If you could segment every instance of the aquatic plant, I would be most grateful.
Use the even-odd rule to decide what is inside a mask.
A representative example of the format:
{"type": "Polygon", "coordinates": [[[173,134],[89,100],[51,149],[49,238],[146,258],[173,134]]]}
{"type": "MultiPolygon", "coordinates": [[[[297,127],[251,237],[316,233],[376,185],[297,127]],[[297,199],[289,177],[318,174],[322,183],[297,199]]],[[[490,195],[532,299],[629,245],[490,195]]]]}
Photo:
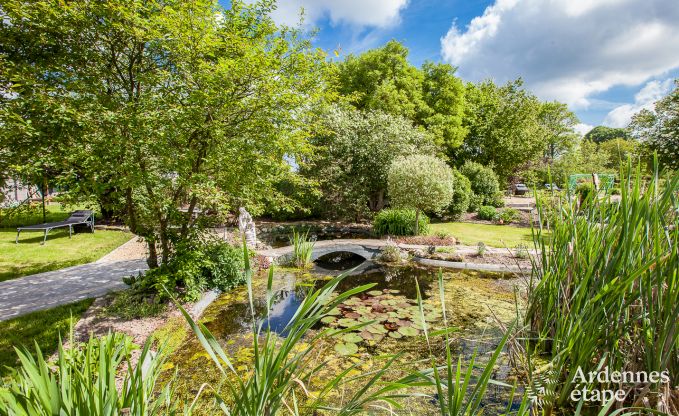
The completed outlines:
{"type": "MultiPolygon", "coordinates": [[[[528,373],[534,382],[541,377],[550,379],[551,391],[543,397],[545,414],[550,415],[555,409],[570,407],[570,395],[579,383],[581,387],[616,390],[623,388],[628,392],[625,402],[614,405],[646,406],[671,414],[679,414],[679,393],[674,386],[679,384],[679,271],[679,230],[677,192],[679,188],[679,174],[675,173],[662,182],[656,167],[651,179],[645,182],[640,171],[628,167],[627,173],[621,172],[621,197],[619,203],[591,191],[583,200],[576,199],[560,208],[558,221],[551,222],[551,238],[543,238],[544,231],[541,225],[534,229],[534,237],[538,258],[533,259],[533,273],[526,322],[535,337],[530,349],[549,356],[549,364],[540,367],[529,361],[528,373]],[[606,367],[618,371],[669,372],[669,382],[644,382],[628,385],[612,382],[578,383],[577,372],[598,372],[606,367]]],[[[544,212],[543,203],[538,199],[538,212],[541,217],[544,212]]]]}
{"type": "Polygon", "coordinates": [[[130,337],[122,334],[110,334],[99,338],[92,337],[83,346],[75,344],[71,336],[68,349],[60,344],[55,368],[43,358],[43,353],[36,343],[35,356],[26,348],[16,350],[21,362],[21,367],[0,390],[0,413],[7,415],[88,415],[98,416],[124,414],[137,416],[158,415],[172,415],[176,413],[172,401],[172,382],[159,387],[156,383],[166,358],[162,348],[152,354],[150,341],[145,344],[136,363],[131,362],[131,352],[137,348],[132,342],[130,337]]]}
{"type": "Polygon", "coordinates": [[[290,262],[294,267],[305,268],[309,267],[312,263],[311,259],[313,254],[313,250],[315,245],[314,241],[309,240],[308,235],[308,231],[303,233],[293,230],[290,240],[293,250],[290,260],[290,262]]]}
{"type": "MultiPolygon", "coordinates": [[[[358,322],[344,323],[341,328],[327,328],[311,335],[310,329],[326,317],[334,315],[337,308],[353,296],[372,288],[373,284],[363,285],[339,294],[334,293],[344,274],[331,279],[322,287],[309,293],[297,309],[293,317],[282,332],[286,336],[280,337],[265,324],[268,318],[261,320],[256,318],[252,283],[252,270],[244,247],[245,271],[252,326],[252,368],[245,374],[236,370],[230,358],[204,324],[196,323],[182,307],[178,306],[200,342],[222,376],[222,389],[212,387],[217,407],[226,414],[236,416],[249,415],[253,416],[274,415],[284,410],[291,414],[296,415],[307,409],[319,409],[328,410],[339,415],[350,415],[360,413],[372,408],[400,407],[396,399],[403,396],[398,392],[411,384],[411,379],[405,378],[391,382],[383,381],[385,372],[392,364],[396,356],[387,359],[383,367],[373,372],[352,375],[357,365],[352,365],[321,385],[312,384],[312,379],[326,364],[316,364],[312,353],[319,341],[329,336],[345,336],[362,327],[368,327],[371,322],[358,322]],[[360,387],[336,405],[330,405],[326,399],[334,391],[349,383],[356,383],[360,387]]],[[[266,305],[269,312],[273,303],[273,268],[268,275],[266,305]]],[[[204,388],[186,410],[187,414],[191,414],[204,388]]],[[[347,341],[343,352],[352,353],[354,349],[347,341]]]]}
{"type": "Polygon", "coordinates": [[[389,243],[380,250],[379,259],[383,261],[393,263],[402,261],[401,252],[398,246],[394,242],[389,241],[389,243]]]}
{"type": "MultiPolygon", "coordinates": [[[[399,295],[399,291],[392,289],[384,289],[382,290],[372,290],[347,299],[328,312],[328,316],[322,318],[321,322],[332,328],[357,328],[351,332],[343,333],[339,337],[335,349],[340,355],[349,355],[355,353],[360,345],[375,346],[387,337],[398,339],[422,335],[423,326],[420,321],[419,308],[416,301],[399,295]]],[[[429,322],[440,321],[441,309],[432,305],[426,304],[423,307],[426,312],[423,317],[429,322]]]]}

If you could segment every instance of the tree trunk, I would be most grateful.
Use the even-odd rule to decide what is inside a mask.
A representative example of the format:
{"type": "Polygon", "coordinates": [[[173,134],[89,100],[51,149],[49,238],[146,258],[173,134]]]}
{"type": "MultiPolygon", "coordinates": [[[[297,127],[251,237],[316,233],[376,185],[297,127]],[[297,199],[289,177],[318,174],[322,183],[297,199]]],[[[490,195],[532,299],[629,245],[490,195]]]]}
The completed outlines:
{"type": "Polygon", "coordinates": [[[158,255],[155,242],[154,240],[149,240],[147,237],[146,242],[147,240],[148,252],[147,263],[150,269],[154,269],[158,267],[158,255]]]}
{"type": "Polygon", "coordinates": [[[419,217],[420,213],[419,209],[416,209],[416,213],[415,230],[415,234],[416,236],[419,235],[419,217]]]}

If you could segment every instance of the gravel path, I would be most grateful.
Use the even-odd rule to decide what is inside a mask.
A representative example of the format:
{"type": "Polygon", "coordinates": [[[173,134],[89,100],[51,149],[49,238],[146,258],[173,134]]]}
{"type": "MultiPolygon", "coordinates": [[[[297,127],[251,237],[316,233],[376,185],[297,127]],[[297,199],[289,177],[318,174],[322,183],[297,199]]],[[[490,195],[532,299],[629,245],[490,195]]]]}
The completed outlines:
{"type": "Polygon", "coordinates": [[[31,312],[55,307],[89,298],[102,296],[112,291],[124,289],[126,285],[121,281],[123,277],[136,274],[148,269],[144,258],[145,252],[143,245],[134,238],[113,251],[96,262],[33,275],[7,281],[0,283],[0,321],[20,316],[31,312]]]}

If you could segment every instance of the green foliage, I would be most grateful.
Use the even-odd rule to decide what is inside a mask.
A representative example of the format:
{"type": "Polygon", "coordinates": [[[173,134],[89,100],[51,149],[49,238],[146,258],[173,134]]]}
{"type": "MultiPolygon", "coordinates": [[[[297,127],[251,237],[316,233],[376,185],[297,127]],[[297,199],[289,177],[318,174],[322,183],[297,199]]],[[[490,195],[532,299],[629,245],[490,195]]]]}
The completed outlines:
{"type": "MultiPolygon", "coordinates": [[[[574,378],[579,368],[585,373],[606,367],[622,371],[669,372],[670,383],[647,383],[645,389],[631,389],[625,403],[647,403],[656,410],[672,413],[666,405],[673,400],[667,394],[679,381],[677,374],[679,367],[679,322],[676,318],[679,309],[676,300],[679,296],[679,253],[675,249],[679,241],[676,192],[679,186],[679,175],[674,174],[661,186],[657,171],[647,182],[638,170],[621,178],[621,194],[619,203],[607,198],[588,198],[579,206],[578,201],[563,205],[559,214],[562,220],[552,222],[550,239],[543,239],[543,227],[534,228],[538,258],[533,259],[533,274],[526,320],[532,331],[532,349],[551,358],[542,375],[549,380],[553,390],[544,399],[543,409],[548,412],[558,407],[569,407],[571,392],[576,386],[603,389],[616,387],[596,381],[583,384],[574,378]]],[[[538,213],[543,216],[543,202],[538,200],[538,213]]],[[[526,373],[536,375],[536,369],[528,368],[526,373]]]]}
{"type": "Polygon", "coordinates": [[[461,80],[455,76],[455,68],[447,64],[426,62],[420,70],[408,62],[408,49],[400,43],[392,40],[380,48],[367,51],[358,56],[350,55],[342,62],[338,64],[338,91],[349,99],[358,110],[378,110],[392,115],[404,117],[417,125],[425,128],[434,138],[436,143],[446,153],[460,145],[466,133],[466,129],[462,126],[462,117],[464,113],[464,86],[461,80]]]}
{"type": "Polygon", "coordinates": [[[453,160],[462,161],[474,161],[492,167],[504,183],[524,165],[543,155],[547,147],[546,135],[548,130],[543,123],[543,104],[531,93],[523,89],[521,79],[498,87],[490,80],[475,85],[467,84],[464,126],[470,130],[462,146],[454,153],[453,160]]]}
{"type": "Polygon", "coordinates": [[[271,18],[272,2],[231,1],[227,10],[212,0],[182,1],[123,0],[114,2],[4,2],[0,39],[7,64],[3,66],[1,82],[4,92],[0,109],[0,149],[11,149],[8,158],[27,175],[45,175],[66,186],[70,194],[84,198],[94,197],[124,219],[132,232],[147,238],[151,266],[157,266],[156,243],[167,260],[175,244],[188,238],[191,229],[208,226],[243,205],[256,215],[275,200],[284,205],[285,196],[274,186],[283,178],[294,174],[285,157],[299,157],[310,152],[307,139],[316,128],[320,108],[333,93],[327,89],[330,70],[323,52],[313,48],[301,31],[277,26],[271,18]],[[16,93],[16,99],[3,98],[16,93]],[[185,204],[189,212],[179,210],[185,204]]]}
{"type": "Polygon", "coordinates": [[[147,342],[133,365],[131,359],[131,352],[137,348],[126,334],[110,334],[99,338],[92,338],[82,346],[74,344],[74,339],[70,340],[70,346],[67,350],[60,344],[55,368],[47,364],[40,349],[36,344],[35,358],[28,349],[16,349],[22,365],[17,372],[0,390],[0,413],[12,415],[54,415],[61,414],[98,416],[124,414],[139,416],[152,415],[173,415],[177,410],[171,405],[172,385],[160,386],[156,384],[165,360],[162,348],[155,353],[151,352],[151,342],[147,342]]]}
{"type": "Polygon", "coordinates": [[[561,155],[571,150],[577,142],[578,136],[574,129],[575,125],[579,122],[577,116],[569,110],[567,105],[556,101],[543,103],[539,113],[539,120],[545,132],[546,138],[546,143],[545,156],[551,162],[561,155]]]}
{"type": "Polygon", "coordinates": [[[218,239],[212,238],[196,238],[177,245],[177,249],[171,256],[168,262],[155,269],[148,270],[144,276],[132,281],[132,288],[142,295],[153,295],[158,294],[163,298],[164,288],[172,289],[176,288],[180,291],[182,299],[190,301],[197,300],[204,290],[215,289],[225,292],[244,283],[242,279],[242,270],[243,266],[241,254],[238,248],[218,239]]]}
{"type": "Polygon", "coordinates": [[[673,91],[668,95],[655,103],[653,110],[648,110],[644,109],[634,116],[630,125],[633,136],[638,139],[653,152],[657,153],[661,166],[671,169],[679,169],[679,124],[679,79],[676,79],[673,91]]]}
{"type": "Polygon", "coordinates": [[[610,140],[619,139],[626,140],[630,138],[630,134],[626,129],[622,128],[615,128],[604,126],[596,126],[583,136],[585,140],[589,140],[595,143],[600,144],[610,140]]]}
{"type": "Polygon", "coordinates": [[[315,242],[308,239],[308,232],[301,233],[294,229],[290,241],[293,246],[293,252],[290,260],[290,264],[296,267],[303,268],[309,268],[312,264],[312,258],[315,242]]]}
{"type": "Polygon", "coordinates": [[[491,206],[481,206],[478,211],[477,213],[477,217],[482,220],[494,221],[498,219],[499,217],[498,213],[495,207],[491,206]]]}
{"type": "Polygon", "coordinates": [[[501,204],[502,198],[498,177],[490,167],[486,167],[476,162],[466,161],[459,170],[469,181],[471,186],[471,190],[473,194],[470,198],[469,210],[474,210],[483,205],[491,205],[495,206],[501,204]]]}
{"type": "Polygon", "coordinates": [[[591,198],[591,196],[595,194],[595,192],[593,184],[589,182],[586,182],[578,184],[575,190],[576,195],[578,195],[581,202],[585,201],[586,199],[591,198]]]}
{"type": "MultiPolygon", "coordinates": [[[[386,209],[379,212],[375,217],[373,223],[374,233],[380,236],[387,235],[401,236],[416,235],[415,229],[416,213],[414,209],[386,209]]],[[[418,231],[424,234],[428,233],[429,221],[427,215],[421,214],[419,217],[419,222],[418,231]]]]}
{"type": "Polygon", "coordinates": [[[435,154],[435,148],[430,134],[418,127],[414,127],[410,121],[402,117],[388,114],[380,111],[360,111],[335,107],[325,117],[325,128],[328,134],[315,136],[312,141],[317,147],[315,156],[301,166],[301,173],[318,183],[323,193],[323,197],[319,211],[326,216],[339,216],[346,219],[357,220],[383,208],[387,197],[387,172],[390,165],[396,158],[413,154],[435,154]]]}
{"type": "Polygon", "coordinates": [[[477,255],[481,257],[483,257],[485,254],[487,250],[487,247],[485,243],[483,242],[478,242],[477,247],[477,255]]]}
{"type": "Polygon", "coordinates": [[[550,172],[544,171],[541,175],[541,183],[550,183],[549,178],[563,188],[567,185],[567,179],[571,174],[588,173],[612,173],[617,172],[619,165],[612,168],[607,166],[611,166],[615,162],[610,159],[610,153],[599,151],[599,145],[589,140],[583,140],[572,151],[567,153],[552,164],[550,172]]]}
{"type": "Polygon", "coordinates": [[[453,175],[452,171],[445,162],[435,157],[420,155],[413,155],[396,159],[389,168],[388,175],[388,186],[390,201],[393,206],[403,208],[414,208],[416,213],[415,226],[415,233],[418,234],[419,216],[421,211],[440,213],[449,205],[453,197],[453,175]]]}
{"type": "Polygon", "coordinates": [[[80,302],[64,305],[49,309],[34,312],[15,318],[0,322],[0,377],[4,377],[13,371],[9,368],[20,364],[14,347],[30,345],[36,343],[44,354],[48,356],[55,352],[62,336],[68,333],[70,327],[76,323],[92,303],[94,299],[87,299],[80,302]]]}
{"type": "Polygon", "coordinates": [[[166,303],[162,302],[159,296],[147,296],[136,291],[129,289],[113,294],[111,302],[104,310],[104,314],[122,319],[126,321],[147,317],[158,316],[166,310],[166,303]]]}
{"type": "Polygon", "coordinates": [[[498,212],[497,219],[501,221],[505,224],[508,224],[514,222],[520,218],[520,216],[519,211],[513,208],[507,208],[498,212]]]}
{"type": "Polygon", "coordinates": [[[454,183],[453,197],[451,202],[447,209],[448,214],[452,220],[458,220],[469,208],[472,195],[471,184],[470,180],[456,169],[453,169],[454,183]]]}

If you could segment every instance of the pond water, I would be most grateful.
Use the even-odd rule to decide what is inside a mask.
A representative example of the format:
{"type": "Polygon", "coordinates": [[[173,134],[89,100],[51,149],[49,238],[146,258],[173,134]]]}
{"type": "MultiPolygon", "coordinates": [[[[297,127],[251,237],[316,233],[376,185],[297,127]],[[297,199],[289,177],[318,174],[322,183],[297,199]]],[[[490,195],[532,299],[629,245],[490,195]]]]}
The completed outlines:
{"type": "MultiPolygon", "coordinates": [[[[401,361],[404,369],[428,357],[429,351],[424,340],[418,314],[416,280],[421,290],[427,320],[433,328],[441,324],[441,308],[438,284],[438,270],[410,265],[393,267],[369,262],[345,253],[322,257],[311,270],[303,272],[298,270],[282,269],[276,271],[273,284],[274,298],[272,308],[266,321],[266,276],[263,272],[253,280],[255,316],[259,323],[267,325],[281,336],[285,336],[285,328],[300,304],[309,292],[324,285],[330,277],[343,271],[349,274],[338,284],[339,293],[370,282],[376,285],[367,292],[353,297],[341,304],[333,316],[327,317],[315,330],[326,326],[344,328],[369,321],[374,323],[352,333],[348,339],[329,340],[324,352],[324,360],[328,360],[328,378],[357,358],[367,364],[360,369],[367,371],[374,369],[371,365],[378,365],[376,357],[397,352],[403,354],[401,361]]],[[[502,333],[499,329],[500,323],[508,324],[515,316],[514,287],[520,284],[519,280],[497,275],[475,272],[445,272],[444,277],[444,291],[449,325],[461,329],[451,338],[454,352],[468,358],[476,351],[482,357],[486,352],[494,350],[502,333]]],[[[203,321],[208,328],[222,343],[237,364],[246,369],[251,359],[252,322],[245,290],[236,290],[219,297],[205,312],[203,321]]],[[[189,370],[188,375],[182,374],[190,386],[216,380],[217,373],[206,372],[204,368],[214,368],[194,337],[190,337],[171,359],[173,364],[189,370]]],[[[504,406],[505,392],[491,389],[489,401],[504,406]]],[[[506,379],[509,373],[508,365],[501,365],[496,372],[496,379],[506,379]]],[[[420,409],[417,414],[428,414],[430,409],[420,409]]],[[[433,404],[420,402],[416,405],[428,407],[433,404]]],[[[440,344],[437,353],[441,353],[440,344]]]]}

